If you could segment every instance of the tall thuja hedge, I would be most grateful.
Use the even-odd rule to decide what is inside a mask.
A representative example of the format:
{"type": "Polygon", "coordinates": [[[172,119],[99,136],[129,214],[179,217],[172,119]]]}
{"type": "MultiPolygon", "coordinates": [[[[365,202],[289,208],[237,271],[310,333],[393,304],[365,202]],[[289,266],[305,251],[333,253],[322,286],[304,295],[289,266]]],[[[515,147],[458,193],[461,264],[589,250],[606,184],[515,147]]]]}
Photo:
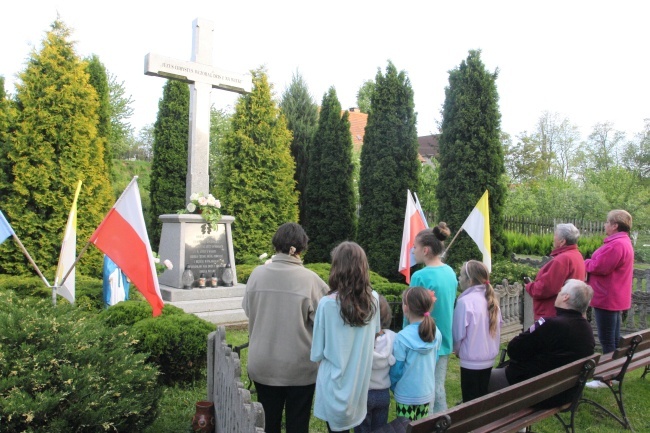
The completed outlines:
{"type": "MultiPolygon", "coordinates": [[[[489,190],[490,229],[493,259],[506,253],[506,244],[503,232],[503,209],[506,193],[504,178],[505,169],[503,152],[500,140],[500,116],[496,83],[498,70],[492,73],[487,70],[480,58],[480,51],[470,51],[466,60],[449,73],[449,84],[445,90],[446,97],[444,105],[440,141],[440,164],[439,181],[436,193],[438,200],[441,219],[447,222],[453,232],[459,229],[485,191],[489,190]]],[[[469,236],[461,234],[450,249],[447,257],[450,263],[457,264],[470,259],[481,259],[482,255],[469,236]]]]}
{"type": "Polygon", "coordinates": [[[291,152],[296,165],[294,177],[299,195],[299,220],[301,224],[305,224],[306,205],[305,190],[307,182],[308,159],[307,154],[310,143],[318,125],[318,108],[309,92],[307,85],[300,74],[296,73],[293,77],[291,83],[282,96],[280,108],[287,121],[287,125],[293,136],[291,144],[291,152]]]}
{"type": "Polygon", "coordinates": [[[163,95],[159,103],[157,119],[154,125],[153,158],[151,171],[150,188],[151,207],[148,231],[153,250],[157,250],[159,245],[162,226],[158,215],[173,213],[185,206],[189,128],[189,100],[190,96],[188,84],[174,80],[168,80],[163,89],[163,95]]]}
{"type": "MultiPolygon", "coordinates": [[[[11,103],[7,96],[5,89],[5,80],[3,76],[0,76],[0,197],[5,197],[7,193],[7,189],[9,185],[9,172],[10,168],[7,156],[8,150],[8,144],[11,121],[11,115],[13,108],[11,103]]],[[[0,205],[0,210],[2,210],[2,205],[0,205]]]]}
{"type": "MultiPolygon", "coordinates": [[[[56,20],[47,34],[40,50],[32,52],[16,87],[15,103],[16,111],[7,148],[9,186],[6,195],[2,197],[3,207],[14,229],[36,262],[53,279],[53,271],[56,266],[66,221],[78,180],[83,180],[83,185],[78,204],[77,237],[81,243],[87,240],[109,210],[113,202],[105,159],[103,142],[97,135],[99,105],[96,91],[90,83],[85,64],[75,53],[69,30],[61,21],[56,20]]],[[[5,242],[0,247],[0,271],[12,274],[29,274],[33,272],[13,242],[5,242]]],[[[101,253],[92,247],[80,262],[79,269],[82,273],[99,275],[102,267],[101,253]]]]}
{"type": "Polygon", "coordinates": [[[105,66],[102,64],[97,55],[92,55],[87,61],[87,65],[86,70],[90,78],[90,83],[94,88],[97,93],[99,105],[97,112],[98,116],[97,133],[97,140],[102,140],[104,147],[104,159],[109,175],[112,167],[112,153],[109,141],[111,130],[111,112],[110,93],[107,72],[105,66]]]}
{"type": "Polygon", "coordinates": [[[309,164],[305,197],[306,211],[306,231],[310,239],[309,246],[305,259],[310,262],[330,262],[330,252],[341,241],[352,240],[355,235],[356,204],[353,185],[352,140],[347,111],[341,116],[341,106],[333,86],[323,97],[317,130],[308,152],[309,164]]]}
{"type": "Polygon", "coordinates": [[[266,73],[262,70],[254,70],[253,75],[253,87],[252,92],[238,99],[230,130],[219,144],[223,165],[218,175],[217,183],[218,187],[217,196],[221,201],[224,213],[231,215],[236,218],[233,224],[233,243],[237,260],[242,261],[246,256],[257,255],[269,249],[272,236],[281,224],[297,220],[298,212],[294,175],[295,166],[290,149],[292,134],[287,128],[286,122],[273,100],[266,73]]]}
{"type": "Polygon", "coordinates": [[[360,185],[359,192],[361,205],[358,234],[359,241],[366,251],[371,269],[386,277],[399,279],[398,269],[407,193],[407,188],[414,192],[418,184],[419,164],[417,150],[416,113],[414,111],[413,90],[405,71],[398,72],[393,63],[389,62],[384,75],[378,70],[375,81],[375,88],[371,98],[371,110],[368,118],[361,155],[360,185]]]}

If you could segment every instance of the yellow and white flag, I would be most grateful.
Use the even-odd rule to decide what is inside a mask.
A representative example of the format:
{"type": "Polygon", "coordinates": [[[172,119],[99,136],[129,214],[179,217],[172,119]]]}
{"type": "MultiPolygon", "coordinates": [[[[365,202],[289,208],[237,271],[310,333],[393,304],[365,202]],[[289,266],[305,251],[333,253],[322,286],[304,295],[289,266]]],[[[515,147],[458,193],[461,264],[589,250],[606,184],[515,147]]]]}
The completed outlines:
{"type": "Polygon", "coordinates": [[[54,284],[57,289],[57,293],[67,299],[70,303],[74,303],[75,299],[75,270],[72,270],[62,286],[58,287],[65,275],[75,262],[76,254],[76,237],[77,215],[77,201],[81,188],[82,182],[78,181],[77,187],[70,211],[64,235],[54,284]]]}
{"type": "Polygon", "coordinates": [[[463,224],[461,228],[465,230],[474,241],[483,255],[483,262],[491,273],[491,252],[490,229],[488,192],[487,189],[463,224]]]}

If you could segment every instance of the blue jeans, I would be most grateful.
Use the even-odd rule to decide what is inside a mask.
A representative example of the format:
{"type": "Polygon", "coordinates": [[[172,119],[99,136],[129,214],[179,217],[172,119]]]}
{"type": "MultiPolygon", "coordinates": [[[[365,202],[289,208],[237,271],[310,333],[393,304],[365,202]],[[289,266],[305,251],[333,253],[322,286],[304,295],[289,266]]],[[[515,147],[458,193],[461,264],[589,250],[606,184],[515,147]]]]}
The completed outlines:
{"type": "Polygon", "coordinates": [[[593,308],[596,321],[598,336],[602,349],[602,353],[604,354],[612,352],[617,348],[620,337],[621,317],[621,311],[611,311],[597,308],[593,308]]]}
{"type": "Polygon", "coordinates": [[[447,410],[447,406],[445,384],[449,355],[440,355],[436,363],[435,370],[435,397],[430,407],[429,414],[441,412],[447,410]]]}
{"type": "Polygon", "coordinates": [[[388,420],[388,415],[390,403],[390,393],[388,388],[381,390],[368,390],[367,413],[366,417],[360,425],[354,428],[354,433],[369,433],[387,424],[388,420]]]}

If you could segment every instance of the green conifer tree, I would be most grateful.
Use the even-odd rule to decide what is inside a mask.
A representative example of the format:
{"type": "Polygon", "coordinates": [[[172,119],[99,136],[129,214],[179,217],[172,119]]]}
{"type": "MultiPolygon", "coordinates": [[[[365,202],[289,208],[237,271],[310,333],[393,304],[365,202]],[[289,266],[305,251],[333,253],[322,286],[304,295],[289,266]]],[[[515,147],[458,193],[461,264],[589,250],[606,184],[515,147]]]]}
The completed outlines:
{"type": "Polygon", "coordinates": [[[310,240],[305,260],[311,262],[330,262],[330,251],[342,241],[355,239],[356,205],[353,184],[352,140],[347,111],[341,116],[341,105],[332,86],[323,98],[319,117],[318,128],[308,151],[309,164],[305,196],[306,214],[306,230],[310,240]]]}
{"type": "Polygon", "coordinates": [[[157,250],[159,245],[162,226],[158,215],[173,213],[185,206],[189,129],[189,102],[190,94],[188,84],[175,80],[168,80],[163,89],[163,96],[159,103],[157,119],[154,125],[153,157],[150,186],[151,209],[149,217],[149,226],[148,231],[153,250],[157,250]]]}
{"type": "MultiPolygon", "coordinates": [[[[49,276],[53,280],[53,271],[57,264],[61,242],[77,182],[82,179],[83,185],[78,203],[77,236],[81,243],[87,240],[106,214],[113,202],[104,156],[103,142],[97,138],[98,111],[99,107],[96,91],[90,83],[85,64],[77,55],[70,39],[70,30],[60,20],[56,20],[47,34],[40,50],[31,54],[25,71],[20,74],[15,96],[16,114],[8,149],[10,187],[4,205],[13,227],[34,259],[44,272],[50,271],[49,276]]],[[[13,243],[6,242],[0,248],[0,254],[3,258],[0,268],[10,274],[28,274],[32,272],[17,249],[9,247],[6,255],[2,248],[13,243]]],[[[82,273],[100,275],[102,265],[101,254],[92,247],[78,266],[82,273]]]]}
{"type": "Polygon", "coordinates": [[[389,61],[385,74],[378,70],[375,80],[375,86],[371,96],[371,108],[368,118],[361,155],[360,186],[359,190],[361,206],[359,222],[358,237],[367,254],[371,269],[389,278],[399,279],[398,269],[405,208],[408,188],[413,192],[418,184],[418,177],[420,166],[417,155],[416,113],[414,112],[413,91],[405,71],[398,72],[395,66],[389,61]]]}
{"type": "Polygon", "coordinates": [[[307,85],[299,73],[294,73],[291,83],[282,96],[280,107],[287,120],[287,124],[293,135],[291,146],[291,152],[296,164],[296,168],[294,177],[299,194],[299,220],[302,225],[306,224],[305,215],[305,188],[307,181],[308,160],[307,155],[310,143],[317,127],[318,119],[318,108],[309,92],[307,85]]]}
{"type": "Polygon", "coordinates": [[[13,107],[10,100],[7,97],[5,89],[5,80],[3,76],[0,76],[0,197],[5,197],[8,193],[8,188],[10,184],[9,177],[10,167],[8,157],[10,129],[11,123],[11,114],[13,107]]]}
{"type": "MultiPolygon", "coordinates": [[[[506,193],[504,178],[505,170],[503,153],[500,137],[500,116],[496,83],[498,71],[489,72],[481,60],[479,51],[471,50],[466,60],[449,73],[449,84],[445,90],[446,97],[444,105],[440,141],[440,165],[439,180],[436,192],[441,219],[446,221],[453,233],[459,229],[485,191],[489,191],[490,228],[493,259],[506,253],[502,214],[506,193]]],[[[449,264],[456,265],[470,259],[481,259],[482,255],[470,237],[461,233],[447,254],[449,264]]]]}
{"type": "Polygon", "coordinates": [[[98,96],[99,106],[98,111],[97,140],[102,140],[104,145],[104,160],[109,171],[109,180],[112,166],[112,147],[109,141],[111,132],[111,109],[109,87],[107,72],[104,66],[97,55],[93,55],[86,60],[87,64],[86,70],[90,77],[90,83],[94,88],[98,96]]]}
{"type": "Polygon", "coordinates": [[[223,164],[217,179],[218,190],[216,195],[221,201],[224,212],[237,218],[233,224],[233,240],[237,261],[271,249],[271,238],[279,226],[286,222],[295,222],[298,216],[297,197],[294,177],[295,164],[291,155],[290,146],[292,137],[284,119],[272,98],[271,88],[264,69],[253,70],[253,91],[239,98],[232,120],[231,128],[219,145],[223,164]]]}

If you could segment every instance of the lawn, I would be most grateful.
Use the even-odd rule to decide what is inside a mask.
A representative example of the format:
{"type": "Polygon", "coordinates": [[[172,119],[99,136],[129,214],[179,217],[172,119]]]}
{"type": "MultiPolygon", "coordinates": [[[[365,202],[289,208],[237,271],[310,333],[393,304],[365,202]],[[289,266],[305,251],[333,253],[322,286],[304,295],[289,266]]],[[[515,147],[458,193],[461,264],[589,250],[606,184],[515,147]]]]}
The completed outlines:
{"type": "MultiPolygon", "coordinates": [[[[145,433],[166,433],[191,432],[190,425],[194,410],[194,402],[206,398],[206,382],[204,380],[182,388],[176,387],[166,389],[161,404],[160,416],[145,433]]],[[[624,384],[625,403],[629,419],[636,432],[650,431],[650,380],[640,379],[642,369],[627,374],[624,384]]],[[[579,408],[576,417],[576,431],[602,433],[623,430],[613,419],[603,416],[590,406],[584,405],[579,408]]],[[[459,366],[457,358],[451,357],[446,384],[448,405],[452,407],[461,400],[459,366]]],[[[610,391],[606,389],[585,389],[585,396],[598,402],[608,408],[615,409],[616,404],[610,391]]],[[[227,329],[226,340],[234,346],[245,343],[248,339],[247,330],[227,329]]],[[[558,421],[552,418],[535,424],[535,431],[552,433],[562,431],[558,421]]],[[[312,417],[310,424],[310,432],[328,432],[324,422],[312,417]]],[[[246,387],[249,382],[246,371],[247,361],[247,349],[242,354],[242,382],[246,387]]],[[[389,420],[395,417],[393,401],[389,420]]]]}

